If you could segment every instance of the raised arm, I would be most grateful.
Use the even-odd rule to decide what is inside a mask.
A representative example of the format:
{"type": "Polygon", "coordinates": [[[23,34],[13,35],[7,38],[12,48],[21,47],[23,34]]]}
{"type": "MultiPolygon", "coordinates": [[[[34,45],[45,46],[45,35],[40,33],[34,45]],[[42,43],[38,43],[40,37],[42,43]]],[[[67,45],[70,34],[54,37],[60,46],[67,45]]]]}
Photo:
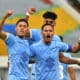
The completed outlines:
{"type": "Polygon", "coordinates": [[[2,28],[7,18],[12,15],[12,11],[11,10],[7,10],[5,14],[0,22],[0,39],[1,37],[4,41],[5,40],[7,36],[6,32],[2,31],[2,28]]]}
{"type": "Polygon", "coordinates": [[[33,7],[32,7],[27,10],[29,11],[26,11],[26,14],[25,19],[28,20],[30,15],[35,13],[36,11],[37,10],[33,7]]]}
{"type": "MultiPolygon", "coordinates": [[[[37,10],[33,7],[32,7],[27,10],[29,11],[26,11],[26,14],[25,19],[28,21],[31,14],[34,14],[36,11],[37,10]]],[[[26,37],[30,37],[31,33],[30,35],[30,31],[29,28],[26,32],[26,37]]]]}

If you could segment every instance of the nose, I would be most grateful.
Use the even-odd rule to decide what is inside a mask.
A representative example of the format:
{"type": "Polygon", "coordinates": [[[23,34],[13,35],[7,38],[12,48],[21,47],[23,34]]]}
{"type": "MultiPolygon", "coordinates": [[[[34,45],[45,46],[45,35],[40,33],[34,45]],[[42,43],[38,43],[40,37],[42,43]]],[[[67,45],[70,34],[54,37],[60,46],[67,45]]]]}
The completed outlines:
{"type": "Polygon", "coordinates": [[[47,34],[48,35],[51,33],[48,31],[47,34]]]}
{"type": "Polygon", "coordinates": [[[21,26],[22,31],[24,28],[24,26],[21,26]]]}

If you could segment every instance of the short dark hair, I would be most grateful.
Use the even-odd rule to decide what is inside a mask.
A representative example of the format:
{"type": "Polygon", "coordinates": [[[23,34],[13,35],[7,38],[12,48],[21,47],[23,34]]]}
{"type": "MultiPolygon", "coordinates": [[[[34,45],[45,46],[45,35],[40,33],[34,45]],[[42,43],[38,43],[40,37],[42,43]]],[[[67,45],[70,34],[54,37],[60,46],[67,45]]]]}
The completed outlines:
{"type": "Polygon", "coordinates": [[[19,22],[24,22],[28,25],[26,26],[29,26],[28,21],[23,18],[21,19],[20,19],[16,22],[16,26],[19,22]]]}
{"type": "Polygon", "coordinates": [[[54,20],[57,19],[57,14],[53,12],[49,11],[48,11],[43,14],[43,18],[46,18],[44,19],[49,18],[54,20]]]}
{"type": "Polygon", "coordinates": [[[41,28],[41,30],[43,30],[45,26],[49,25],[50,26],[53,28],[54,27],[50,24],[43,24],[41,28]]]}
{"type": "Polygon", "coordinates": [[[60,39],[63,43],[63,38],[60,34],[59,37],[60,39]]]}

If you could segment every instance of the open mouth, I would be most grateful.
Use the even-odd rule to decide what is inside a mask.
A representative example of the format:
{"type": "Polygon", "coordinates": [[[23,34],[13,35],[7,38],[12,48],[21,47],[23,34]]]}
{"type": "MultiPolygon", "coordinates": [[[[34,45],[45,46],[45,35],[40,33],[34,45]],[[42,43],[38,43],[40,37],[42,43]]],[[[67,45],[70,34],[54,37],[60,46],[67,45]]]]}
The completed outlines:
{"type": "Polygon", "coordinates": [[[46,38],[51,38],[51,36],[49,35],[47,35],[46,38]]]}

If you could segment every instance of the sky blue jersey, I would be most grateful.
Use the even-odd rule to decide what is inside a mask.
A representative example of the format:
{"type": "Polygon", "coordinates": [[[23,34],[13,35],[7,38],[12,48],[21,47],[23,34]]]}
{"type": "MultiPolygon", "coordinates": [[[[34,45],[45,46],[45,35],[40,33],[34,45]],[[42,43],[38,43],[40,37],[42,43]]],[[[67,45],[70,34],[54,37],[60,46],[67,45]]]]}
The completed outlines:
{"type": "MultiPolygon", "coordinates": [[[[60,80],[67,80],[68,75],[67,77],[67,70],[69,66],[70,68],[69,64],[61,63],[59,63],[60,76],[60,80]]],[[[64,56],[70,58],[71,58],[71,53],[69,53],[63,52],[64,56]]]]}
{"type": "MultiPolygon", "coordinates": [[[[39,29],[30,29],[30,38],[28,40],[30,45],[40,41],[42,37],[41,34],[41,30],[39,29]]],[[[36,63],[32,64],[31,68],[32,80],[36,80],[36,78],[34,77],[36,77],[35,64],[36,63]]],[[[60,38],[56,35],[54,35],[53,40],[56,41],[60,41],[60,38]]]]}
{"type": "Polygon", "coordinates": [[[36,64],[35,66],[37,67],[35,67],[36,71],[36,80],[59,80],[59,70],[58,72],[59,68],[58,65],[59,67],[59,51],[65,51],[69,49],[69,46],[67,44],[56,41],[52,41],[51,44],[48,45],[43,43],[42,41],[37,42],[39,43],[34,44],[31,46],[31,50],[36,61],[35,65],[36,64]]]}
{"type": "Polygon", "coordinates": [[[29,77],[28,72],[28,68],[27,68],[29,60],[29,56],[31,55],[29,45],[27,40],[22,39],[17,36],[11,35],[13,34],[8,33],[7,36],[8,36],[6,40],[5,41],[5,42],[7,46],[9,61],[10,66],[9,71],[8,80],[29,80],[28,77],[29,77]]]}

